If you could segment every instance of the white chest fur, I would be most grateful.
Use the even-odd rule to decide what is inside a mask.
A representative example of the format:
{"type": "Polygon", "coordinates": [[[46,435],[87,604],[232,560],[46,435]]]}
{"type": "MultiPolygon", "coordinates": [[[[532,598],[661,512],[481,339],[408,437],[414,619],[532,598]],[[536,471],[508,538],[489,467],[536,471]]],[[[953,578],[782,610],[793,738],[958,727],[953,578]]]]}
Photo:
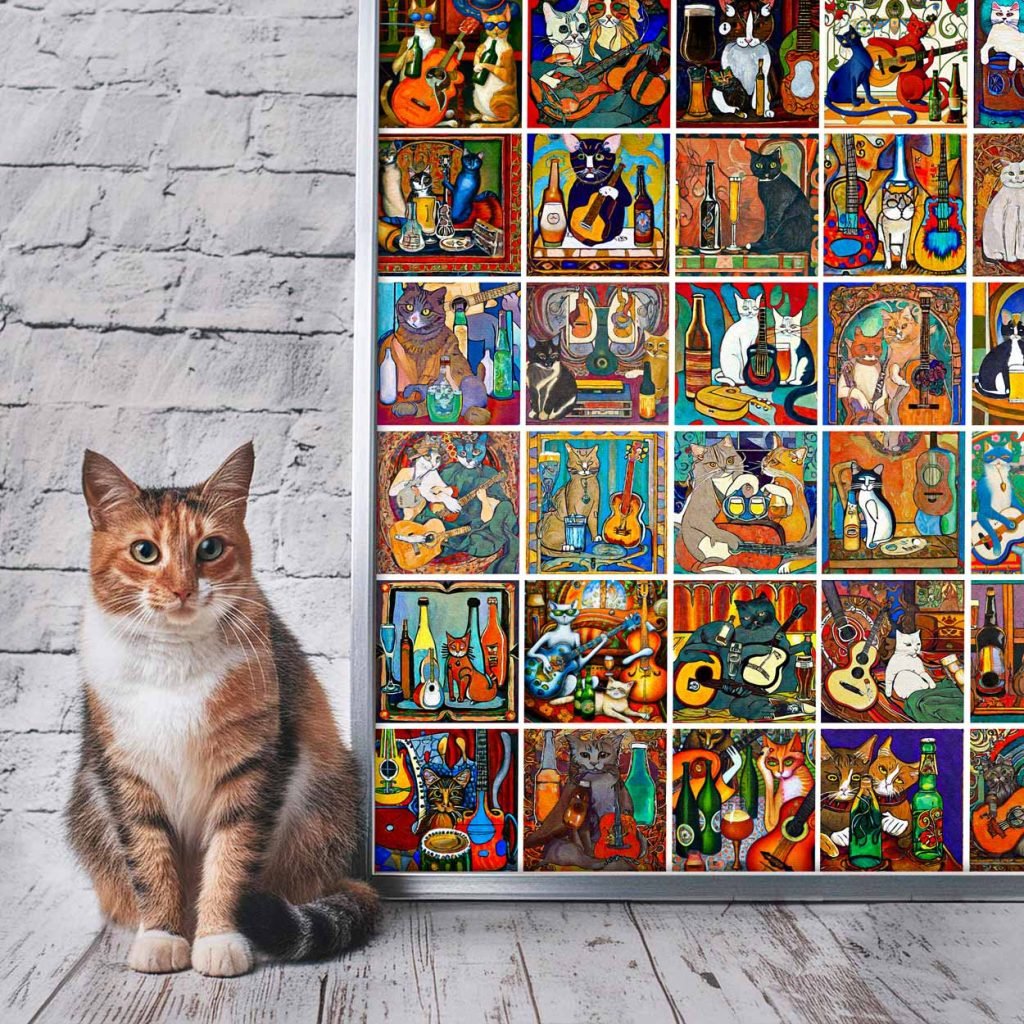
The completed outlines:
{"type": "Polygon", "coordinates": [[[114,745],[141,777],[151,784],[162,799],[168,816],[182,837],[192,837],[201,831],[209,801],[210,785],[202,741],[207,728],[204,706],[229,671],[243,660],[243,655],[216,636],[123,637],[118,634],[117,620],[110,617],[91,600],[86,605],[83,623],[82,659],[87,681],[99,700],[114,731],[114,745]]]}

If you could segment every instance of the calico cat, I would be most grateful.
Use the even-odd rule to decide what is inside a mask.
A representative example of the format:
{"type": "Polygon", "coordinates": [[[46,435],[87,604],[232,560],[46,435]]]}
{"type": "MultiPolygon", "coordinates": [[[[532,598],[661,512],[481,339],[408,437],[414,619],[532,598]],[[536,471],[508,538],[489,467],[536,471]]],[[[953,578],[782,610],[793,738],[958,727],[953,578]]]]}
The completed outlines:
{"type": "Polygon", "coordinates": [[[779,93],[779,75],[777,66],[773,61],[773,51],[769,45],[774,28],[774,20],[771,16],[771,3],[765,3],[761,0],[736,0],[729,8],[730,20],[723,23],[727,40],[721,52],[721,67],[734,73],[747,95],[751,110],[759,71],[766,72],[764,83],[764,117],[769,119],[775,116],[771,106],[772,99],[779,93]]]}
{"type": "MultiPolygon", "coordinates": [[[[683,507],[676,535],[676,544],[681,545],[690,558],[700,563],[702,569],[714,567],[738,549],[739,539],[736,535],[721,528],[715,520],[721,509],[723,500],[737,485],[745,470],[742,456],[736,451],[731,438],[727,437],[711,446],[692,444],[688,448],[693,460],[688,482],[689,492],[683,507]]],[[[677,562],[681,564],[686,560],[677,556],[677,562]]]]}
{"type": "Polygon", "coordinates": [[[438,377],[442,358],[448,356],[452,377],[456,385],[472,373],[469,364],[461,351],[457,336],[447,325],[445,315],[446,286],[441,286],[428,290],[416,282],[405,284],[395,304],[395,329],[380,345],[380,360],[388,344],[398,371],[398,393],[404,399],[416,399],[418,416],[425,414],[426,387],[438,377]]]}
{"type": "Polygon", "coordinates": [[[764,228],[761,238],[748,246],[751,252],[768,254],[809,252],[815,232],[814,213],[807,197],[799,187],[783,170],[781,151],[774,150],[762,153],[750,152],[751,170],[757,180],[758,195],[764,210],[764,228]]]}
{"type": "MultiPolygon", "coordinates": [[[[561,791],[559,801],[544,820],[524,839],[526,848],[542,847],[542,864],[547,867],[572,867],[590,870],[633,870],[636,862],[622,857],[603,859],[594,856],[595,843],[600,836],[599,822],[604,815],[614,814],[617,808],[622,815],[633,815],[632,799],[622,780],[619,763],[622,744],[629,734],[628,730],[573,730],[568,732],[569,759],[567,780],[561,791]],[[583,779],[589,783],[590,797],[586,820],[579,828],[570,828],[563,821],[570,797],[583,779]]],[[[641,858],[647,851],[646,838],[641,834],[641,858]]]]}
{"type": "Polygon", "coordinates": [[[465,804],[466,792],[472,778],[471,769],[467,766],[451,775],[445,775],[426,765],[422,770],[421,777],[426,788],[424,812],[412,830],[420,834],[425,834],[431,830],[440,828],[449,829],[457,828],[470,813],[471,809],[465,804]]]}
{"type": "MultiPolygon", "coordinates": [[[[983,757],[976,756],[972,758],[978,769],[976,774],[983,780],[983,790],[976,794],[972,793],[971,806],[972,811],[983,803],[987,804],[993,815],[1020,787],[1017,770],[1011,761],[999,759],[991,761],[983,757]]],[[[1022,837],[1007,857],[1024,857],[1024,837],[1022,837]]]]}
{"type": "Polygon", "coordinates": [[[528,356],[526,378],[529,403],[528,411],[531,418],[548,421],[561,419],[571,412],[577,400],[577,385],[575,376],[561,361],[560,337],[556,335],[546,339],[527,337],[528,356]]]}
{"type": "Polygon", "coordinates": [[[1019,20],[1020,10],[1019,1],[1009,4],[993,1],[990,12],[991,27],[985,42],[980,49],[980,60],[983,65],[988,65],[992,51],[1008,54],[1008,70],[1013,73],[1019,64],[1024,65],[1024,35],[1020,30],[1019,20]]]}
{"type": "Polygon", "coordinates": [[[589,54],[595,61],[603,59],[634,43],[638,37],[637,21],[640,16],[640,4],[635,0],[624,2],[620,0],[595,0],[590,5],[590,37],[588,47],[589,54]]]}
{"type": "Polygon", "coordinates": [[[827,836],[836,847],[847,847],[849,843],[849,823],[850,811],[860,786],[861,779],[870,769],[877,736],[871,736],[857,748],[831,747],[822,735],[819,740],[821,749],[820,814],[820,831],[823,836],[827,836]]]}
{"type": "Polygon", "coordinates": [[[814,787],[814,778],[806,762],[800,733],[793,732],[790,738],[783,742],[774,741],[766,735],[757,762],[765,786],[764,813],[765,828],[770,831],[775,828],[780,818],[783,805],[790,800],[805,797],[814,787]]]}
{"type": "Polygon", "coordinates": [[[790,351],[790,374],[782,384],[791,390],[787,391],[783,404],[784,410],[791,421],[801,423],[816,423],[817,416],[796,404],[801,397],[817,394],[814,352],[802,334],[802,313],[788,315],[773,307],[773,319],[777,345],[783,341],[790,351]]]}
{"type": "Polygon", "coordinates": [[[515,126],[519,120],[518,77],[514,50],[508,40],[509,30],[513,22],[513,7],[507,2],[502,8],[488,13],[483,23],[483,36],[473,59],[473,78],[472,101],[475,112],[472,118],[490,126],[503,127],[515,126]],[[476,80],[483,75],[482,83],[476,80]]]}
{"type": "Polygon", "coordinates": [[[721,342],[719,352],[719,367],[714,374],[714,380],[720,383],[738,386],[744,383],[743,373],[750,347],[757,339],[759,327],[758,314],[762,300],[762,294],[755,297],[747,297],[737,296],[738,318],[726,330],[721,342]]]}
{"type": "Polygon", "coordinates": [[[617,154],[621,141],[621,135],[615,134],[600,138],[585,138],[567,132],[562,138],[570,156],[570,162],[575,178],[568,193],[568,206],[570,210],[577,210],[588,206],[595,195],[600,194],[615,201],[609,206],[605,207],[606,225],[599,240],[602,244],[622,233],[625,224],[626,210],[632,203],[632,196],[622,179],[615,186],[608,184],[615,167],[617,154]]]}
{"type": "MultiPolygon", "coordinates": [[[[804,468],[808,452],[806,446],[794,449],[785,447],[778,434],[769,434],[769,443],[774,445],[762,458],[761,471],[770,478],[771,482],[764,484],[762,489],[770,498],[773,505],[778,498],[784,505],[783,515],[776,520],[783,531],[785,544],[813,550],[816,530],[804,486],[804,468]]],[[[788,574],[813,565],[815,556],[811,555],[788,558],[778,569],[779,573],[788,574]]]]}
{"type": "Polygon", "coordinates": [[[870,78],[873,68],[873,60],[855,27],[851,24],[847,29],[836,33],[836,39],[841,46],[850,50],[850,55],[846,61],[833,70],[826,84],[825,103],[830,110],[843,117],[851,114],[859,117],[892,111],[904,113],[908,116],[907,124],[916,123],[917,116],[913,109],[901,105],[879,106],[870,92],[870,78]],[[863,102],[871,104],[870,108],[863,108],[863,102]],[[859,94],[862,89],[864,94],[863,100],[859,94]]]}
{"type": "Polygon", "coordinates": [[[539,526],[542,546],[547,551],[560,552],[565,549],[565,518],[569,515],[585,516],[591,539],[596,540],[600,537],[598,519],[601,496],[600,464],[597,445],[587,448],[566,444],[566,467],[570,479],[551,496],[555,511],[542,518],[539,526]]]}
{"type": "Polygon", "coordinates": [[[445,678],[449,703],[484,703],[493,700],[497,695],[497,687],[495,681],[475,667],[469,654],[469,632],[459,637],[455,637],[447,633],[443,653],[445,657],[445,678]]]}
{"type": "Polygon", "coordinates": [[[885,388],[882,383],[885,366],[882,360],[883,352],[882,334],[866,335],[858,325],[847,347],[847,357],[842,363],[837,384],[837,397],[844,405],[844,422],[850,424],[888,423],[888,415],[885,388]]]}
{"type": "MultiPolygon", "coordinates": [[[[567,604],[549,601],[548,606],[548,614],[555,626],[541,635],[528,652],[529,656],[545,656],[559,653],[565,645],[572,649],[581,645],[581,637],[573,625],[579,614],[579,607],[576,601],[567,604]]],[[[549,703],[556,704],[567,703],[572,700],[578,679],[575,673],[569,672],[563,677],[561,689],[549,703]]],[[[580,658],[581,668],[589,663],[597,654],[607,641],[602,641],[580,658]]]]}
{"type": "Polygon", "coordinates": [[[404,520],[414,519],[427,503],[442,503],[448,511],[457,515],[462,509],[452,490],[440,474],[443,456],[436,441],[427,435],[422,435],[410,448],[408,454],[412,464],[398,470],[389,486],[388,496],[394,498],[404,520]]]}
{"type": "Polygon", "coordinates": [[[1024,328],[1020,314],[1003,310],[1000,319],[1000,342],[983,357],[975,381],[975,387],[983,394],[1004,398],[1009,395],[1009,365],[1012,357],[1016,356],[1015,362],[1024,364],[1024,328]],[[1013,352],[1014,346],[1018,352],[1013,352]]]}
{"type": "Polygon", "coordinates": [[[1024,160],[1006,164],[1000,171],[1000,187],[992,197],[985,212],[982,236],[982,250],[986,259],[999,262],[1014,262],[1024,260],[1024,160]]]}
{"type": "Polygon", "coordinates": [[[899,259],[899,269],[906,271],[908,266],[907,260],[909,252],[913,221],[916,210],[916,189],[904,190],[883,189],[878,231],[883,247],[886,271],[892,269],[894,256],[899,259]]]}
{"type": "Polygon", "coordinates": [[[884,370],[886,377],[885,391],[890,408],[898,405],[908,386],[901,372],[910,360],[918,358],[920,353],[920,322],[911,305],[907,303],[894,310],[883,310],[881,314],[882,322],[882,336],[888,349],[888,354],[884,370]]]}
{"type": "Polygon", "coordinates": [[[905,700],[914,692],[934,689],[936,684],[920,655],[922,650],[920,630],[912,632],[903,632],[897,631],[893,634],[895,646],[886,665],[884,688],[887,697],[905,700]]]}
{"type": "Polygon", "coordinates": [[[137,931],[127,958],[130,968],[156,974],[192,968],[208,976],[236,976],[253,969],[253,946],[283,960],[332,956],[364,940],[373,929],[379,904],[372,888],[345,876],[360,843],[361,798],[355,763],[337,731],[328,698],[294,636],[275,613],[253,576],[251,547],[244,521],[255,455],[250,442],[233,453],[205,482],[191,487],[140,488],[103,455],[85,452],[82,485],[92,525],[90,587],[81,628],[84,690],[81,752],[67,815],[70,843],[93,883],[104,915],[137,931]]]}
{"type": "Polygon", "coordinates": [[[712,81],[711,99],[713,108],[720,114],[735,116],[740,119],[745,119],[753,110],[750,97],[740,80],[732,70],[727,68],[720,70],[708,67],[708,73],[712,81]]]}
{"type": "Polygon", "coordinates": [[[899,838],[901,848],[909,847],[911,839],[911,809],[907,791],[919,780],[919,764],[902,761],[892,750],[892,740],[890,736],[880,746],[867,772],[873,780],[873,787],[883,812],[882,825],[883,831],[899,838]]]}
{"type": "Polygon", "coordinates": [[[589,0],[580,0],[574,7],[565,11],[559,11],[551,3],[545,2],[541,5],[545,21],[546,38],[552,47],[552,56],[557,63],[566,63],[571,66],[577,66],[581,64],[585,47],[589,39],[590,27],[587,13],[589,0]]]}
{"type": "Polygon", "coordinates": [[[895,517],[892,508],[884,496],[882,488],[882,477],[883,465],[878,465],[872,470],[860,467],[855,460],[852,464],[851,490],[856,494],[857,504],[867,528],[866,537],[867,548],[873,549],[894,537],[895,517]]]}
{"type": "Polygon", "coordinates": [[[437,18],[437,0],[410,0],[408,10],[408,19],[413,27],[413,32],[403,43],[391,64],[392,70],[400,81],[409,74],[417,45],[422,56],[429,54],[438,44],[431,29],[437,18]]]}

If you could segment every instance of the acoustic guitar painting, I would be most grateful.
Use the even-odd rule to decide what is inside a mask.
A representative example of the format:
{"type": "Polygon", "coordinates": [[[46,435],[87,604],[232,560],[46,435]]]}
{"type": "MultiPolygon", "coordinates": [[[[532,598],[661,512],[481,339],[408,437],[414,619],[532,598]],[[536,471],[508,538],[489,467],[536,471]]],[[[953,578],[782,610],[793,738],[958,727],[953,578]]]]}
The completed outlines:
{"type": "Polygon", "coordinates": [[[1017,728],[995,729],[971,729],[969,741],[971,755],[969,787],[970,811],[970,866],[972,871],[1024,871],[1024,785],[1021,780],[1024,757],[1024,730],[1017,728]]]}

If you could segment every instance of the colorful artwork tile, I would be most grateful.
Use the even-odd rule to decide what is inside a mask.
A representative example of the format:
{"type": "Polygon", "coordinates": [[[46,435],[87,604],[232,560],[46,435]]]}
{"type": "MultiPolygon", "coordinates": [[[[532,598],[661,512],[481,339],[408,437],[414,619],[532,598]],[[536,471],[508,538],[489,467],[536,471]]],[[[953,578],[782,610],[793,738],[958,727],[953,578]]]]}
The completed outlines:
{"type": "Polygon", "coordinates": [[[676,268],[678,276],[814,276],[818,249],[817,137],[796,135],[680,135],[676,139],[676,268]]]}
{"type": "Polygon", "coordinates": [[[618,284],[549,284],[532,286],[528,289],[526,370],[527,416],[531,423],[553,422],[585,426],[606,421],[613,425],[649,422],[667,424],[668,413],[670,345],[669,338],[670,313],[668,284],[625,282],[618,284]]]}
{"type": "Polygon", "coordinates": [[[818,292],[813,284],[789,282],[682,284],[676,286],[676,391],[675,422],[679,425],[714,425],[730,423],[761,426],[767,424],[790,425],[817,423],[817,356],[818,292]]]}
{"type": "Polygon", "coordinates": [[[1024,722],[1024,584],[990,582],[971,586],[970,624],[971,632],[971,668],[970,675],[971,697],[971,716],[974,721],[989,723],[1024,722]]]}
{"type": "Polygon", "coordinates": [[[711,572],[741,573],[810,573],[817,563],[817,499],[818,475],[817,438],[815,432],[782,430],[765,432],[677,431],[675,435],[674,470],[674,560],[676,572],[688,574],[711,572]]]}
{"type": "Polygon", "coordinates": [[[825,203],[822,258],[826,275],[902,275],[916,278],[925,273],[946,276],[964,274],[967,262],[966,214],[963,193],[965,173],[964,141],[955,134],[918,134],[872,135],[844,133],[826,136],[823,164],[825,203]]]}
{"type": "Polygon", "coordinates": [[[862,582],[825,580],[822,585],[822,717],[824,721],[866,723],[954,723],[964,721],[964,584],[952,581],[922,581],[862,582]]]}
{"type": "Polygon", "coordinates": [[[524,763],[523,868],[529,871],[666,871],[666,822],[665,799],[666,739],[664,730],[634,728],[526,729],[523,735],[524,763]]]}
{"type": "Polygon", "coordinates": [[[445,873],[511,871],[518,870],[519,842],[518,812],[519,764],[516,732],[510,730],[476,729],[411,729],[378,728],[375,743],[373,831],[375,871],[383,873],[412,871],[445,873]]]}
{"type": "Polygon", "coordinates": [[[974,273],[986,277],[1006,276],[1020,278],[1024,270],[1024,220],[1020,217],[1024,204],[1024,137],[1014,134],[977,134],[974,138],[974,159],[973,168],[974,188],[973,231],[974,273]]]}
{"type": "Polygon", "coordinates": [[[714,729],[679,729],[673,732],[672,796],[672,869],[676,871],[752,871],[809,872],[814,870],[816,841],[815,737],[811,730],[777,729],[714,729]]]}
{"type": "Polygon", "coordinates": [[[975,16],[975,38],[976,126],[982,128],[996,127],[1011,128],[1024,126],[1024,69],[1019,48],[1020,8],[1013,5],[1013,0],[980,0],[972,6],[975,16]]]}
{"type": "Polygon", "coordinates": [[[962,434],[942,431],[921,432],[881,430],[861,432],[827,432],[823,476],[823,517],[827,519],[824,571],[829,574],[854,575],[873,573],[904,574],[961,573],[963,569],[961,514],[963,489],[962,434]]]}
{"type": "Polygon", "coordinates": [[[525,591],[524,701],[528,720],[561,724],[590,722],[600,725],[630,725],[665,721],[668,672],[666,663],[668,606],[665,581],[603,578],[526,582],[525,591]]]}
{"type": "Polygon", "coordinates": [[[969,781],[970,845],[970,870],[994,872],[1024,870],[1024,730],[974,729],[970,733],[970,777],[969,781]]]}
{"type": "Polygon", "coordinates": [[[529,492],[525,529],[529,573],[602,574],[621,572],[659,573],[664,571],[668,524],[665,495],[665,434],[633,431],[620,433],[581,431],[573,432],[532,432],[528,435],[527,476],[529,492]]]}
{"type": "Polygon", "coordinates": [[[754,583],[717,581],[673,583],[673,636],[674,688],[673,720],[677,722],[813,722],[815,715],[816,585],[810,581],[766,581],[754,583]]]}
{"type": "Polygon", "coordinates": [[[1018,283],[989,283],[975,282],[973,286],[972,379],[973,424],[1010,425],[1024,423],[1024,286],[1018,283]]]}
{"type": "Polygon", "coordinates": [[[1024,435],[1018,432],[1004,431],[974,434],[971,443],[971,517],[970,521],[971,571],[978,574],[997,573],[1021,574],[1024,545],[1024,469],[1024,435]]]}
{"type": "Polygon", "coordinates": [[[946,426],[964,423],[964,385],[965,287],[961,285],[922,285],[897,282],[842,284],[826,284],[825,348],[827,367],[824,420],[831,424],[866,426],[946,426]]]}
{"type": "Polygon", "coordinates": [[[822,729],[820,748],[820,801],[818,821],[822,871],[911,872],[963,870],[962,832],[964,807],[963,734],[961,729],[888,729],[882,724],[871,728],[822,729]]]}

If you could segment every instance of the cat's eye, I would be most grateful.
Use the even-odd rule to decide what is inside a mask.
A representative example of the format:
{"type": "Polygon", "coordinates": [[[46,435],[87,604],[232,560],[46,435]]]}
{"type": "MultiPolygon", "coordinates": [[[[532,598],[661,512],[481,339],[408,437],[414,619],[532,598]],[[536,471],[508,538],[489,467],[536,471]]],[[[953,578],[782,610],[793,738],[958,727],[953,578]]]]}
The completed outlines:
{"type": "Polygon", "coordinates": [[[205,538],[201,541],[197,549],[197,557],[200,562],[211,562],[219,558],[222,554],[224,550],[224,543],[221,538],[215,536],[205,538]]]}
{"type": "Polygon", "coordinates": [[[423,314],[424,318],[428,318],[433,316],[433,310],[425,307],[423,310],[423,314]]]}
{"type": "Polygon", "coordinates": [[[412,303],[407,303],[405,307],[407,310],[412,311],[414,308],[414,304],[412,303]]]}
{"type": "Polygon", "coordinates": [[[133,558],[140,563],[145,564],[154,564],[160,559],[160,551],[156,544],[148,540],[139,540],[131,543],[130,550],[133,558]]]}
{"type": "Polygon", "coordinates": [[[830,782],[834,782],[838,781],[839,776],[835,773],[829,773],[826,777],[830,782]]]}

